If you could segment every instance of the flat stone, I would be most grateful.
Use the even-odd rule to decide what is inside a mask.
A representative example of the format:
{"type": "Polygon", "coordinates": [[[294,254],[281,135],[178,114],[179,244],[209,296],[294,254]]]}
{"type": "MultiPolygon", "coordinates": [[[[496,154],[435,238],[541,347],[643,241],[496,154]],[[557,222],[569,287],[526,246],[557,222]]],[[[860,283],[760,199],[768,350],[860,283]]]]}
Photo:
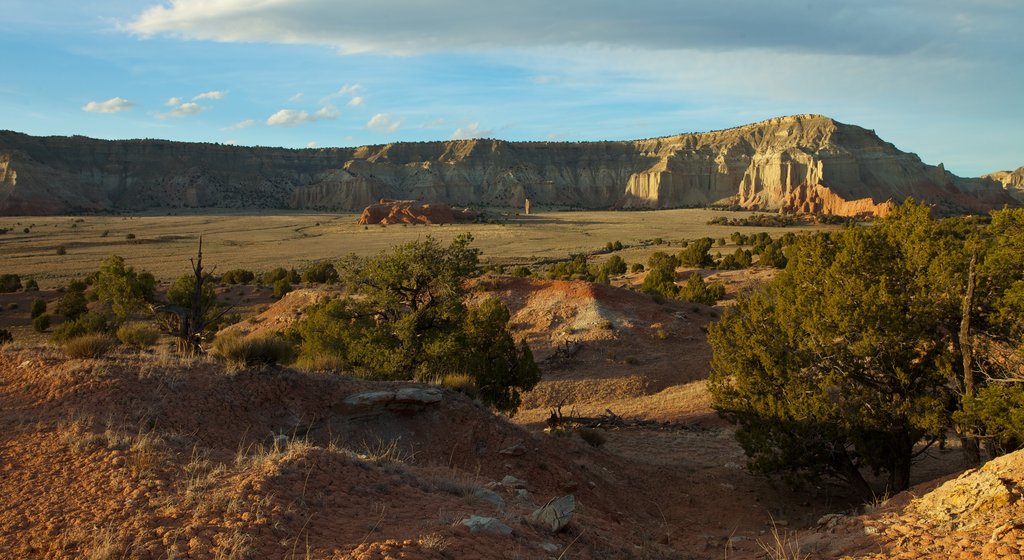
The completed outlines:
{"type": "Polygon", "coordinates": [[[469,529],[471,534],[506,536],[512,534],[512,528],[495,518],[472,515],[460,522],[469,529]]]}
{"type": "Polygon", "coordinates": [[[399,403],[422,404],[432,404],[442,401],[442,393],[439,389],[430,387],[404,387],[397,390],[395,394],[395,402],[399,403]]]}
{"type": "Polygon", "coordinates": [[[356,407],[365,408],[370,408],[381,407],[393,401],[396,396],[394,392],[388,391],[369,391],[351,395],[344,400],[344,404],[356,407]]]}
{"type": "Polygon", "coordinates": [[[516,488],[523,488],[527,485],[525,481],[510,475],[506,475],[500,482],[503,487],[515,489],[516,488]]]}

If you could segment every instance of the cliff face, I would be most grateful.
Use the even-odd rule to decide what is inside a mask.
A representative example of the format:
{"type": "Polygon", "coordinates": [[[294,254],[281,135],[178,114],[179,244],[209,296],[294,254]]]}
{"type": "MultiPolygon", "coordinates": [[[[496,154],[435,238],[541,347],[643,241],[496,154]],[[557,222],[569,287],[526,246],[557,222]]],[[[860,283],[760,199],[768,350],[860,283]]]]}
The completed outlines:
{"type": "Polygon", "coordinates": [[[47,214],[86,211],[133,211],[180,207],[359,210],[382,198],[422,200],[464,206],[520,207],[528,197],[533,204],[599,209],[618,208],[659,208],[729,204],[751,209],[840,214],[884,214],[891,204],[912,196],[938,205],[946,211],[980,211],[1016,202],[992,179],[962,179],[882,141],[872,132],[815,114],[774,119],[723,131],[689,134],[639,141],[578,143],[517,143],[489,140],[389,144],[348,149],[296,150],[150,141],[102,141],[79,137],[35,137],[0,131],[0,214],[47,214]]]}
{"type": "Polygon", "coordinates": [[[1019,202],[1024,203],[1024,167],[1020,167],[1013,171],[1000,171],[985,175],[981,179],[986,179],[996,181],[1002,185],[1009,195],[1013,197],[1019,202]]]}

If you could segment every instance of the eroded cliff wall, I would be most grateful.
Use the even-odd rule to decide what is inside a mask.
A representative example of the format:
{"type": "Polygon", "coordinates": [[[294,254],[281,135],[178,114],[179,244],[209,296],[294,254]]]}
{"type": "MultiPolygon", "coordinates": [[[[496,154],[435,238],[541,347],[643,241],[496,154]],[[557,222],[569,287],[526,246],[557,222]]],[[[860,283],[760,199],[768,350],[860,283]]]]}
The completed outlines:
{"type": "Polygon", "coordinates": [[[104,141],[78,137],[35,137],[0,131],[0,214],[48,214],[90,211],[135,211],[187,207],[222,208],[361,210],[381,198],[409,199],[479,207],[520,207],[528,197],[534,205],[597,209],[638,207],[663,208],[728,204],[753,209],[850,215],[885,213],[891,204],[911,196],[931,202],[950,212],[984,210],[1015,202],[995,179],[961,179],[879,139],[873,132],[814,114],[779,118],[727,130],[636,141],[576,143],[554,142],[516,143],[493,140],[402,143],[346,149],[288,150],[146,140],[104,141]]]}

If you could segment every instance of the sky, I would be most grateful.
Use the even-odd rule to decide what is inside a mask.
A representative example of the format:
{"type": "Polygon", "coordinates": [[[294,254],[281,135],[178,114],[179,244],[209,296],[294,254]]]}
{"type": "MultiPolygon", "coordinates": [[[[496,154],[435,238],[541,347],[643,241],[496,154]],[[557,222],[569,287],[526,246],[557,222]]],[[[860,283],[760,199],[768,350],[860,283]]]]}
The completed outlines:
{"type": "Polygon", "coordinates": [[[789,114],[816,113],[875,130],[881,138],[965,177],[1024,165],[1024,0],[547,0],[169,0],[0,0],[5,22],[0,39],[0,128],[36,135],[80,135],[109,139],[139,138],[309,148],[482,137],[512,140],[623,140],[722,129],[789,114]]]}

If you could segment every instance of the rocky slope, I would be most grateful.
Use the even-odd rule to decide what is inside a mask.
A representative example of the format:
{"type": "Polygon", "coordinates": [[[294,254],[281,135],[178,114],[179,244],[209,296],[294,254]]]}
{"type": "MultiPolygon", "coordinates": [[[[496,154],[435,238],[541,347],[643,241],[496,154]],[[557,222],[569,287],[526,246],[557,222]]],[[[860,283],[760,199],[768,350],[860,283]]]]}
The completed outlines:
{"type": "Polygon", "coordinates": [[[958,178],[938,166],[925,165],[916,155],[900,151],[868,130],[818,115],[803,115],[778,118],[727,130],[634,141],[571,143],[482,140],[392,144],[354,148],[296,150],[179,143],[155,140],[103,141],[79,137],[35,137],[0,131],[0,214],[46,214],[91,211],[132,211],[187,207],[360,210],[382,198],[410,199],[466,206],[520,207],[528,197],[534,205],[565,206],[592,209],[625,208],[662,208],[730,204],[749,209],[820,212],[841,215],[884,214],[891,203],[911,196],[933,202],[946,211],[978,211],[1015,203],[996,180],[958,178]]]}
{"type": "Polygon", "coordinates": [[[1012,196],[1020,202],[1024,203],[1024,165],[1013,171],[999,171],[985,175],[981,178],[999,182],[1007,191],[1012,196]]]}

